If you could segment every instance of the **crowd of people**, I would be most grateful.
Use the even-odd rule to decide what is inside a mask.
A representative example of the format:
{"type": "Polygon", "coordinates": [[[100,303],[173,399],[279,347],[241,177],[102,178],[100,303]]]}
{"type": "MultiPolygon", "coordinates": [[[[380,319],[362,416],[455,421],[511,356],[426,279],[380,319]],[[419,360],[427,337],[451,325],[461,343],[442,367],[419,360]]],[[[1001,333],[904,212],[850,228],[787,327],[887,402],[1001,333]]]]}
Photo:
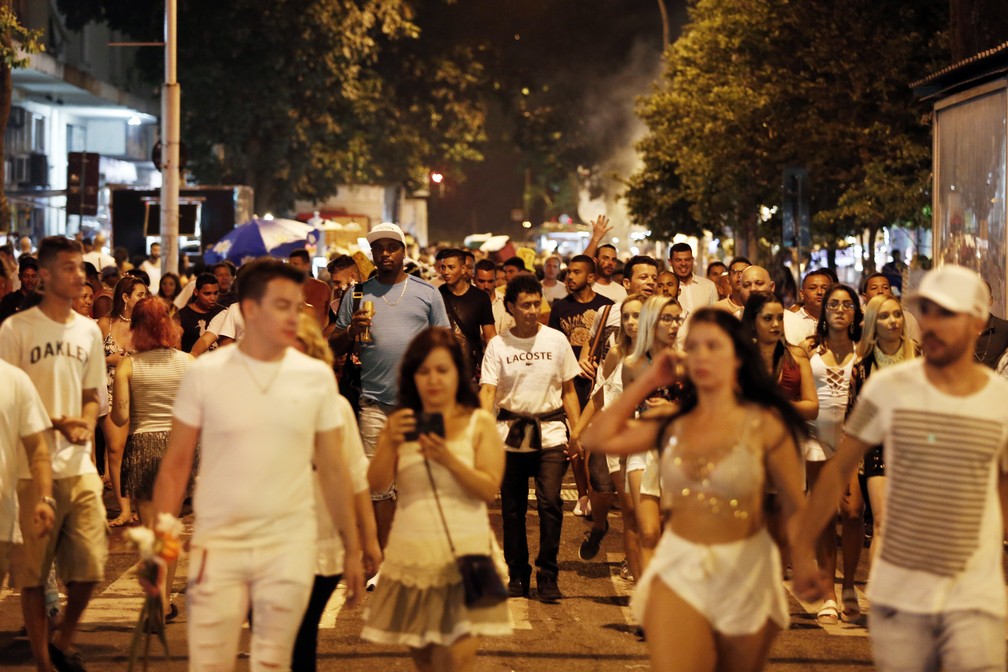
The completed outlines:
{"type": "MultiPolygon", "coordinates": [[[[107,526],[160,526],[190,509],[195,513],[185,603],[191,670],[232,669],[243,623],[252,623],[251,669],[315,670],[319,618],[340,581],[352,607],[370,590],[363,639],[407,647],[418,670],[474,670],[478,638],[512,632],[506,599],[564,600],[559,547],[565,511],[561,490],[569,469],[578,495],[572,514],[591,519],[577,552],[583,563],[597,558],[615,508],[622,520],[625,577],[637,584],[632,609],[655,670],[760,670],[790,616],[784,580],[803,598],[817,601],[819,623],[860,622],[864,606],[853,581],[864,545],[871,542],[870,628],[879,669],[1005,669],[1001,488],[1006,481],[1008,322],[992,315],[990,287],[974,272],[951,264],[930,272],[903,302],[884,273],[869,274],[856,290],[824,268],[805,273],[794,306],[776,292],[774,274],[742,257],[710,262],[703,276],[689,243],[671,244],[667,261],[640,254],[621,261],[601,216],[585,251],[566,259],[551,254],[534,270],[520,255],[497,263],[456,247],[435,250],[432,277],[407,256],[407,238],[396,224],[377,224],[367,235],[374,269],[369,275],[348,255],[332,258],[322,280],[312,277],[307,251],[179,275],[161,272],[158,245],[133,269],[72,239],[52,236],[17,257],[19,284],[0,304],[0,413],[0,570],[20,592],[28,637],[39,671],[85,669],[73,635],[108,559],[107,526]],[[463,558],[481,557],[501,580],[500,599],[472,600],[463,558]],[[538,514],[536,556],[531,558],[527,515],[531,482],[538,514]],[[488,505],[500,499],[502,538],[490,526],[488,505]],[[66,604],[52,610],[58,579],[66,589],[66,604]],[[118,510],[107,514],[102,496],[107,487],[118,510]]],[[[143,589],[160,599],[160,623],[175,621],[175,562],[155,563],[143,589]]]]}

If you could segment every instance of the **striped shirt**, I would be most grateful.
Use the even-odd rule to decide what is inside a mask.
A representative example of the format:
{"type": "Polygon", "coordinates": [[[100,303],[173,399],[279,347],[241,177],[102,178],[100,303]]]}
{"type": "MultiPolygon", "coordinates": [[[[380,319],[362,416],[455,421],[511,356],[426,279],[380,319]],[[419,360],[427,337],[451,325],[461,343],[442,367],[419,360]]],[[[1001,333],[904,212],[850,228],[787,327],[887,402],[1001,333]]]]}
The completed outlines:
{"type": "Polygon", "coordinates": [[[988,371],[989,381],[980,391],[966,396],[950,396],[938,390],[926,379],[923,359],[917,359],[876,372],[867,382],[846,424],[846,432],[871,445],[883,443],[888,478],[886,525],[879,556],[872,569],[868,593],[872,602],[915,613],[933,613],[972,608],[1004,617],[1006,600],[991,597],[1005,594],[1001,566],[1002,524],[997,488],[1000,472],[1005,470],[1005,446],[1008,439],[1008,384],[988,371]]]}

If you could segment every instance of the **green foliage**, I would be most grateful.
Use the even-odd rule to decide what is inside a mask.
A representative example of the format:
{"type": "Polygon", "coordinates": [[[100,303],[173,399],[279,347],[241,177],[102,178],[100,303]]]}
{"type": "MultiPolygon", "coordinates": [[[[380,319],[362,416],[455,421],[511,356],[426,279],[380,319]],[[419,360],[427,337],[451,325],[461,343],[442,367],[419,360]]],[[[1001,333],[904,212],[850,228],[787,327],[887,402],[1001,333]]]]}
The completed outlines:
{"type": "MultiPolygon", "coordinates": [[[[464,48],[444,50],[432,57],[422,39],[422,18],[415,10],[423,0],[230,0],[226,2],[179,2],[179,81],[182,87],[182,137],[189,149],[189,170],[202,183],[243,183],[255,187],[257,210],[285,210],[297,199],[323,200],[344,183],[385,183],[419,187],[431,165],[448,166],[481,158],[478,147],[483,138],[483,112],[470,93],[481,82],[482,70],[476,54],[464,48]]],[[[159,7],[148,7],[146,15],[130,0],[67,0],[57,0],[79,25],[88,20],[106,20],[114,28],[149,40],[159,7]]],[[[152,82],[161,75],[152,49],[137,55],[152,82]]]]}
{"type": "Polygon", "coordinates": [[[30,54],[44,52],[43,33],[39,30],[31,30],[22,25],[8,3],[0,3],[0,64],[7,70],[27,67],[30,54]]]}
{"type": "MultiPolygon", "coordinates": [[[[856,230],[911,219],[928,200],[926,188],[930,166],[930,131],[921,106],[912,99],[908,82],[939,67],[941,33],[948,19],[945,1],[853,0],[843,3],[804,2],[799,0],[697,0],[681,37],[666,53],[666,71],[652,93],[640,101],[639,112],[651,132],[640,145],[646,167],[633,178],[629,195],[632,213],[649,228],[660,228],[671,203],[684,198],[698,225],[720,234],[727,224],[752,239],[759,234],[772,240],[780,235],[753,224],[760,206],[779,204],[781,171],[791,165],[809,170],[815,239],[827,244],[856,230]]],[[[692,232],[687,221],[676,229],[692,232]]]]}

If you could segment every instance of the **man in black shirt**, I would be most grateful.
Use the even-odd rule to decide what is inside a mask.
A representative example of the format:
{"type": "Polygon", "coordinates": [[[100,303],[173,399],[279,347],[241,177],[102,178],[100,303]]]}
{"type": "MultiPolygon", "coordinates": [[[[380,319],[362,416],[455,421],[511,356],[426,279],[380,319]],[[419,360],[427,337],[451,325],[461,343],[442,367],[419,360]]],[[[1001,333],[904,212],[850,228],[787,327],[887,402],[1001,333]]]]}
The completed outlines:
{"type": "MultiPolygon", "coordinates": [[[[605,306],[614,304],[612,300],[594,291],[593,287],[596,277],[596,264],[592,257],[585,255],[576,255],[569,264],[565,284],[569,293],[565,298],[554,301],[548,326],[561,331],[567,338],[576,356],[580,356],[582,348],[590,345],[589,331],[596,316],[605,306]]],[[[594,381],[580,376],[574,380],[582,410],[586,404],[594,381]]]]}
{"type": "Polygon", "coordinates": [[[473,375],[478,376],[482,363],[484,344],[496,335],[492,306],[487,294],[473,286],[466,277],[464,252],[457,249],[443,249],[436,256],[437,268],[444,283],[439,289],[444,301],[450,324],[461,344],[463,351],[469,354],[473,375]]]}
{"type": "Polygon", "coordinates": [[[26,307],[25,302],[36,290],[39,279],[38,263],[34,257],[23,255],[19,259],[19,278],[21,285],[19,290],[10,292],[0,300],[0,322],[26,307]]]}
{"type": "Polygon", "coordinates": [[[212,273],[202,273],[197,277],[193,299],[188,305],[178,311],[177,318],[183,330],[181,341],[181,349],[185,352],[190,353],[193,346],[200,338],[206,330],[210,322],[225,307],[218,303],[219,287],[217,279],[212,273]]]}

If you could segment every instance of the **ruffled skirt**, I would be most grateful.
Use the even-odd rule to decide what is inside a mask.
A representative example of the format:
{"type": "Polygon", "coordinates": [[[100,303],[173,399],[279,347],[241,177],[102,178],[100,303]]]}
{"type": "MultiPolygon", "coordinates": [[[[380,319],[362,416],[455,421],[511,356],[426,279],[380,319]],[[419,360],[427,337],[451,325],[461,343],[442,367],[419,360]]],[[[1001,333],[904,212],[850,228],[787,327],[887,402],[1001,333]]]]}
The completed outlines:
{"type": "MultiPolygon", "coordinates": [[[[138,501],[151,501],[153,494],[153,486],[163,457],[167,448],[171,431],[155,431],[129,434],[125,447],[121,469],[121,485],[122,495],[138,501]]],[[[194,478],[198,470],[199,452],[197,448],[194,458],[193,470],[187,489],[187,495],[191,494],[194,484],[194,478]]]]}

